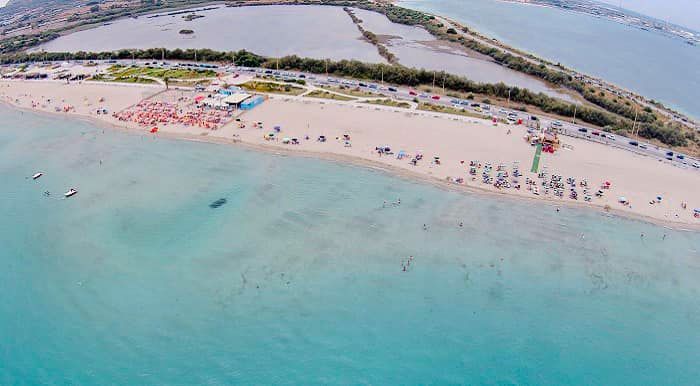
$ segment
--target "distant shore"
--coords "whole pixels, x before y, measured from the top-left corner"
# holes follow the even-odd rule
[[[550,173],[587,181],[591,190],[596,190],[605,181],[612,181],[612,188],[601,198],[595,197],[591,202],[543,194],[535,195],[524,184],[526,177],[541,183],[536,174],[529,171],[534,149],[521,138],[525,131],[522,126],[498,125],[480,119],[337,101],[321,100],[307,97],[274,95],[267,101],[252,110],[236,114],[231,121],[216,130],[182,125],[158,125],[158,134],[150,134],[147,126],[115,120],[112,114],[129,108],[144,98],[186,100],[194,96],[194,91],[171,90],[164,93],[161,86],[123,85],[91,82],[66,84],[52,81],[0,81],[0,101],[27,110],[88,119],[99,124],[147,135],[155,135],[188,140],[240,145],[276,153],[314,157],[379,169],[404,177],[430,182],[459,191],[477,192],[546,202],[550,205],[584,207],[680,229],[700,230],[700,221],[692,216],[693,208],[699,208],[700,175],[692,170],[681,169],[650,158],[622,151],[604,145],[566,138],[566,144],[574,150],[560,150],[552,155],[544,154],[541,161]],[[508,172],[517,164],[521,172],[521,189],[499,189],[481,181],[482,168],[474,177],[468,173],[470,160],[482,165],[491,164],[494,170],[501,163]],[[375,148],[390,145],[395,153],[404,150],[409,157],[398,160],[395,154],[379,155]],[[425,158],[413,166],[408,160],[420,152]],[[268,138],[274,126],[280,126],[280,134],[273,139]],[[301,144],[293,145],[284,143],[283,138],[297,138]],[[631,205],[622,206],[617,200],[624,195]],[[664,197],[659,203],[648,204],[658,196]],[[327,138],[326,142],[316,141],[321,134]],[[252,128],[256,122],[263,122],[262,128]],[[105,109],[107,114],[96,114],[99,109]],[[435,163],[434,157],[440,156],[440,164]]]

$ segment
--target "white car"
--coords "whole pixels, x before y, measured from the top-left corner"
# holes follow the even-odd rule
[[[695,168],[699,168],[700,170],[700,164],[697,162],[693,162],[692,166]]]

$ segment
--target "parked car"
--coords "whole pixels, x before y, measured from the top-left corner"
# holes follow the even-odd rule
[[[578,128],[578,131],[583,133],[587,133],[588,131],[588,129],[586,128]]]
[[[438,95],[433,95],[431,98],[434,100],[440,100],[441,97]]]
[[[388,87],[388,91],[393,92],[397,92],[397,89],[393,87]]]
[[[634,141],[629,141],[629,145],[634,146],[638,146],[638,142]]]

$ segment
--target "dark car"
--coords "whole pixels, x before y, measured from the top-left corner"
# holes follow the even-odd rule
[[[638,146],[638,142],[634,141],[630,141],[629,144],[633,146]]]
[[[578,131],[583,133],[587,133],[588,132],[587,128],[579,128]]]
[[[388,91],[393,92],[397,92],[397,89],[393,87],[388,87]]]

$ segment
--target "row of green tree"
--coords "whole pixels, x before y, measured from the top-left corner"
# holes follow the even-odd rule
[[[466,39],[461,36],[456,36],[456,31],[452,29],[442,30],[443,25],[436,23],[434,17],[421,12],[386,3],[360,1],[357,6],[384,14],[393,22],[410,25],[421,25],[436,37],[458,43],[466,48],[488,56],[500,64],[510,69],[536,77],[558,86],[567,88],[577,92],[588,101],[606,110],[630,119],[636,119],[648,123],[654,122],[657,118],[651,111],[640,112],[631,105],[588,90],[583,82],[560,70],[549,67],[542,63],[538,64],[533,61],[497,48],[483,44],[473,39]]]
[[[451,92],[480,94],[489,97],[508,98],[515,103],[537,107],[543,111],[565,117],[572,117],[576,114],[576,119],[603,128],[608,131],[621,131],[632,132],[633,121],[629,119],[598,108],[576,105],[549,96],[543,93],[535,93],[529,90],[510,86],[503,83],[477,83],[462,76],[406,67],[399,65],[373,64],[352,60],[337,61],[289,56],[278,58],[268,58],[243,50],[231,52],[226,52],[203,49],[171,50],[154,48],[142,50],[121,50],[113,52],[36,53],[22,53],[0,56],[0,62],[4,64],[43,61],[82,60],[135,59],[158,60],[162,58],[172,60],[201,61],[234,63],[240,66],[287,70],[294,70],[319,74],[328,74],[375,82],[383,81],[392,84],[414,87],[436,83]],[[666,125],[658,121],[646,121],[638,119],[637,126],[641,137],[657,139],[670,146],[683,146],[687,144],[688,138],[677,125]]]

